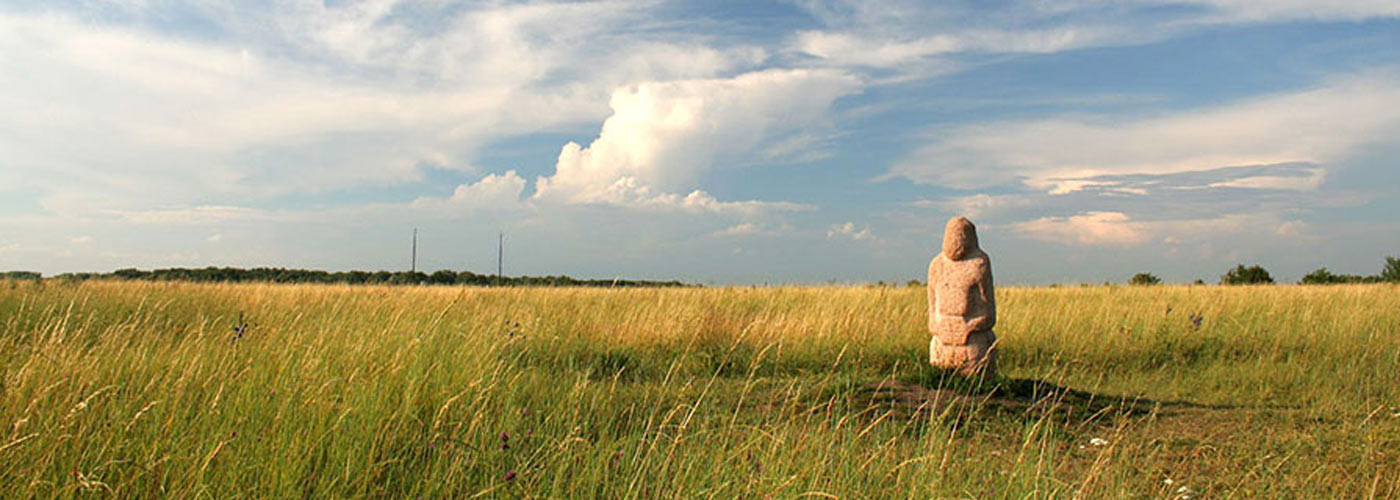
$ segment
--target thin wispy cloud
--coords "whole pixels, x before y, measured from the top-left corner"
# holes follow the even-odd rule
[[[826,235],[828,239],[867,240],[873,238],[873,234],[871,230],[868,226],[858,226],[853,222],[844,222],[846,223],[832,225],[827,231]]]
[[[1104,175],[1161,174],[1208,170],[1227,166],[1303,162],[1324,165],[1338,161],[1370,144],[1387,140],[1400,132],[1400,85],[1390,69],[1378,73],[1343,77],[1322,88],[1257,98],[1216,107],[1188,110],[1152,117],[1076,116],[968,125],[929,133],[931,141],[891,168],[889,175],[906,177],[917,182],[973,188],[1006,183],[1019,183],[1059,194],[1094,185],[1093,178]],[[1250,187],[1250,182],[1241,182],[1237,187]]]

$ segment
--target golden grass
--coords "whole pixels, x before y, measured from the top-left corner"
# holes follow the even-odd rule
[[[978,383],[926,368],[925,298],[918,288],[510,289],[48,281],[39,283],[0,282],[0,465],[1,497],[278,497],[819,498],[1179,498],[1392,498],[1400,496],[1400,289],[1393,285],[1226,287],[1207,286],[1000,288],[1001,378]],[[251,326],[239,341],[230,329],[241,311]]]

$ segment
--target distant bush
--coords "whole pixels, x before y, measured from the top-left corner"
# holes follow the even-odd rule
[[[7,271],[5,272],[0,272],[0,280],[40,280],[42,277],[41,273],[26,271]]]
[[[1129,285],[1155,285],[1161,283],[1161,280],[1156,276],[1149,273],[1136,273],[1129,281]]]
[[[458,276],[455,272],[447,270],[439,270],[428,276],[428,282],[435,284],[454,284],[457,280]]]
[[[1306,274],[1300,281],[1301,284],[1329,284],[1338,282],[1344,276],[1334,274],[1323,267]]]
[[[1269,284],[1273,284],[1274,280],[1267,271],[1263,267],[1256,265],[1247,267],[1241,264],[1235,268],[1228,271],[1221,279],[1221,284],[1230,285]]]
[[[1392,282],[1400,282],[1400,259],[1392,256],[1385,257],[1385,263],[1382,271],[1379,277],[1381,281]]]
[[[1304,284],[1335,284],[1358,283],[1367,283],[1379,281],[1379,277],[1375,276],[1366,276],[1339,274],[1335,274],[1322,267],[1304,276],[1299,283]]]

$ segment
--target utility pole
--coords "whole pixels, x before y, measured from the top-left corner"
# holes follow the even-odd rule
[[[501,281],[503,276],[503,232],[498,233],[498,270],[497,279],[498,285]]]
[[[418,229],[414,227],[413,232],[412,247],[411,268],[411,272],[416,272],[416,249],[417,245],[416,243],[417,239]]]

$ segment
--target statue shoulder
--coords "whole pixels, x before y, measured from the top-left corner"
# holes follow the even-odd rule
[[[940,280],[944,270],[946,267],[946,260],[941,253],[932,259],[931,258],[927,271],[927,281],[928,287],[932,288],[936,282]]]
[[[975,256],[974,262],[977,269],[977,274],[987,279],[990,279],[992,275],[992,271],[990,257],[985,253],[979,250],[979,254]]]

